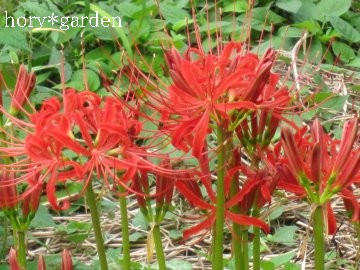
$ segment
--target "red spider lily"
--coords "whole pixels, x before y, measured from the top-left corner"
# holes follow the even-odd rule
[[[46,270],[46,266],[44,258],[41,254],[38,259],[38,270]]]
[[[301,137],[294,138],[291,132],[288,128],[283,128],[281,137],[285,154],[285,158],[278,167],[282,179],[278,185],[301,196],[306,196],[310,203],[321,205],[327,205],[329,228],[329,234],[335,233],[336,226],[335,217],[330,206],[329,201],[336,193],[340,192],[343,196],[346,204],[351,208],[352,203],[348,188],[353,183],[359,181],[360,159],[360,151],[355,146],[358,130],[359,121],[356,117],[344,123],[343,134],[340,141],[331,138],[323,130],[320,124],[319,120],[315,120],[311,128],[311,134],[306,137],[306,134]]]
[[[28,73],[24,65],[21,65],[19,69],[19,70],[15,87],[14,92],[12,95],[11,103],[10,108],[10,113],[15,115],[22,107],[27,100],[30,94],[34,87],[35,83],[35,74],[32,72]]]
[[[200,49],[189,48],[183,58],[174,48],[167,52],[166,57],[173,83],[169,88],[169,104],[163,111],[167,116],[176,118],[180,124],[168,127],[172,133],[172,143],[177,147],[188,152],[191,146],[193,155],[199,158],[202,153],[205,137],[208,132],[210,119],[216,121],[218,125],[237,117],[245,111],[258,109],[265,110],[279,111],[289,103],[290,98],[286,88],[279,89],[275,87],[280,76],[272,74],[270,70],[274,60],[275,54],[273,50],[268,50],[261,60],[253,53],[244,53],[241,43],[229,42],[218,55],[206,54]]]
[[[34,215],[36,213],[40,203],[40,199],[43,191],[43,187],[42,186],[39,182],[38,180],[39,174],[38,175],[34,175],[34,179],[28,181],[30,188],[32,191],[24,200],[22,207],[22,210],[23,216]],[[35,185],[33,189],[32,186]]]
[[[14,175],[15,174],[10,172],[4,171],[2,171],[0,175],[0,209],[13,209],[17,207],[18,203],[18,197],[15,182]]]
[[[9,264],[10,270],[20,270],[22,269],[19,264],[17,256],[17,253],[15,249],[13,248],[11,248],[9,254]]]
[[[252,155],[257,151],[261,151],[265,148],[270,144],[271,140],[274,136],[281,119],[274,114],[266,111],[261,111],[259,112],[254,112],[249,115],[249,121],[242,121],[236,129],[236,134],[240,141],[242,146],[247,150],[248,154]]]
[[[357,198],[353,193],[349,186],[348,188],[344,188],[341,192],[341,196],[344,202],[345,209],[346,209],[349,214],[349,216],[353,222],[360,222],[360,203]]]
[[[62,253],[62,263],[61,270],[72,270],[74,269],[71,255],[69,251],[65,249],[64,249]]]
[[[102,99],[96,94],[88,91],[77,92],[73,89],[69,89],[64,92],[64,97],[62,103],[59,99],[53,98],[45,101],[39,112],[35,112],[28,115],[32,123],[27,123],[14,117],[10,118],[13,123],[27,133],[25,140],[15,139],[16,143],[11,143],[7,146],[0,149],[3,156],[12,157],[18,162],[2,166],[9,171],[15,171],[22,175],[17,178],[17,182],[25,182],[39,174],[37,183],[31,185],[33,191],[45,182],[48,199],[54,209],[61,210],[69,207],[69,202],[65,201],[61,205],[57,203],[55,192],[58,183],[65,183],[69,180],[84,180],[84,190],[94,173],[108,185],[116,183],[128,187],[127,182],[133,178],[138,168],[149,169],[157,168],[145,159],[151,154],[147,148],[136,146],[135,141],[142,128],[142,124],[137,120],[134,112],[124,107],[123,103],[114,98],[108,97]],[[76,156],[76,160],[70,160],[65,154],[66,152]],[[31,188],[21,196],[25,197],[31,192]]]
[[[227,194],[228,200],[226,204],[229,208],[236,205],[238,205],[242,214],[249,214],[251,209],[254,207],[260,210],[266,203],[270,203],[272,194],[276,187],[279,180],[279,176],[276,172],[271,172],[267,169],[259,169],[255,171],[246,167],[246,166],[241,165],[230,169],[227,175],[226,180]],[[240,170],[246,177],[246,181],[242,186],[241,190],[231,197],[229,193],[230,182],[234,180],[238,182],[238,179],[234,179],[233,175]]]
[[[203,210],[208,212],[205,217],[200,223],[189,229],[183,231],[184,240],[204,230],[210,230],[215,223],[216,219],[216,209],[215,202],[211,201],[207,201],[202,195],[197,183],[192,180],[190,181],[177,181],[175,185],[177,189],[191,204],[199,209]],[[229,200],[226,204],[226,209],[224,209],[224,214],[226,219],[242,225],[249,226],[254,226],[262,228],[266,233],[269,233],[270,229],[268,225],[264,222],[256,218],[241,214],[236,214],[231,212],[230,209],[231,207],[243,199],[248,191],[243,189],[236,198],[236,200]]]

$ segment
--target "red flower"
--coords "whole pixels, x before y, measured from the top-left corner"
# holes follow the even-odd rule
[[[321,205],[327,205],[329,221],[329,233],[335,233],[336,226],[335,217],[330,206],[329,201],[335,194],[340,192],[348,209],[354,208],[353,200],[349,194],[349,188],[351,184],[360,180],[360,151],[356,144],[359,123],[356,117],[344,123],[343,134],[340,141],[331,138],[323,130],[320,124],[319,120],[315,120],[312,126],[310,135],[298,133],[295,138],[290,129],[286,128],[282,129],[281,141],[285,154],[285,159],[280,162],[278,168],[281,179],[279,186],[300,196],[306,196],[310,203]],[[358,213],[355,210],[355,218]]]
[[[194,182],[196,181],[192,179],[190,180],[178,180],[175,185],[178,191],[195,207],[199,209],[207,212],[201,222],[191,228],[184,230],[183,235],[185,239],[204,230],[210,230],[215,223],[216,219],[216,210],[215,201],[212,200],[208,201],[204,198],[199,188],[198,183]],[[266,233],[269,233],[270,229],[266,223],[259,219],[249,216],[245,214],[235,214],[230,211],[231,207],[238,203],[242,204],[244,198],[249,192],[248,188],[243,188],[238,194],[235,198],[228,200],[225,205],[227,209],[224,209],[225,218],[230,221],[243,225],[250,226],[254,226],[262,228]]]
[[[65,249],[64,249],[62,253],[62,263],[61,270],[72,270],[74,269],[71,255],[69,251]]]
[[[34,87],[35,83],[35,74],[32,72],[28,73],[24,65],[20,65],[19,71],[14,91],[12,95],[12,97],[10,107],[10,114],[11,114],[15,115],[22,107],[26,101],[27,101],[30,94]]]
[[[166,60],[168,64],[173,83],[169,88],[168,103],[162,110],[164,121],[176,120],[175,124],[169,124],[165,127],[170,131],[173,145],[187,152],[192,146],[192,154],[199,158],[202,153],[206,136],[209,131],[209,122],[214,121],[220,126],[235,120],[235,128],[239,123],[239,117],[244,111],[261,109],[275,111],[274,115],[278,118],[279,112],[289,103],[290,99],[286,88],[278,90],[276,86],[279,76],[271,73],[270,71],[275,55],[274,50],[268,50],[260,60],[257,55],[250,53],[245,53],[240,43],[230,42],[216,55],[211,53],[206,54],[200,49],[191,48],[182,56],[173,48],[166,53]]]
[[[16,188],[16,182],[14,178],[14,173],[2,170],[0,174],[0,209],[13,209],[17,207],[18,201],[19,199]]]
[[[15,249],[13,248],[11,248],[9,254],[9,262],[10,270],[20,270],[22,269],[19,264],[17,256],[17,253]]]

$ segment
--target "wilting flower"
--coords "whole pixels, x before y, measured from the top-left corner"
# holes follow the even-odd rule
[[[294,136],[289,128],[282,129],[281,141],[285,154],[285,159],[278,166],[279,173],[282,175],[279,186],[300,196],[306,196],[309,202],[318,205],[327,205],[329,221],[329,233],[334,233],[335,225],[334,215],[329,204],[329,200],[337,193],[344,197],[345,204],[352,209],[352,198],[349,194],[349,187],[354,183],[360,181],[360,152],[357,146],[359,118],[353,118],[344,124],[342,137],[340,141],[333,139],[323,131],[319,120],[315,120],[312,126],[310,135],[304,134]]]

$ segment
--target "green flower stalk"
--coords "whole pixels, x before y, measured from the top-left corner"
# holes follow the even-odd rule
[[[92,181],[90,181],[87,186],[86,189],[86,197],[88,206],[90,210],[91,218],[93,226],[95,237],[97,249],[100,265],[100,269],[103,270],[107,270],[108,268],[106,253],[104,243],[101,227],[99,215],[95,196],[92,185]]]
[[[311,128],[311,134],[307,134],[301,131],[294,137],[289,128],[283,128],[281,136],[281,141],[285,154],[284,162],[278,166],[281,178],[279,186],[300,196],[305,197],[310,205],[315,208],[313,218],[315,249],[315,269],[320,270],[324,269],[324,256],[325,252],[324,237],[324,226],[327,221],[329,235],[336,233],[336,223],[335,216],[331,208],[330,201],[336,193],[342,193],[345,205],[351,208],[350,200],[349,198],[353,197],[350,188],[354,180],[359,177],[358,175],[360,168],[360,150],[355,147],[355,141],[358,136],[359,123],[358,118],[353,118],[344,124],[342,137],[340,141],[333,139],[324,132],[318,119],[315,120]],[[327,216],[327,220],[324,220],[324,216]]]

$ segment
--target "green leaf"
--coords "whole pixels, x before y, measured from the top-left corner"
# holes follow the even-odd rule
[[[307,20],[300,23],[293,24],[293,26],[299,28],[303,30],[304,29],[308,30],[311,34],[315,35],[322,32],[321,25],[320,27],[319,23],[314,20]]]
[[[322,102],[319,106],[319,108],[326,110],[339,111],[341,111],[348,98],[348,95],[341,96],[339,95],[335,95],[331,93],[324,92],[320,92],[315,95],[315,101],[318,103]]]
[[[330,16],[330,22],[331,24],[334,28],[343,38],[352,42],[359,42],[360,40],[360,33],[352,26],[344,20],[338,17],[334,16]]]
[[[355,57],[355,59],[353,59],[350,63],[346,64],[346,66],[360,68],[360,56],[356,56],[358,57]]]
[[[114,29],[118,36],[122,42],[122,45],[131,58],[133,54],[131,46],[129,41],[122,27],[114,27]],[[107,12],[98,6],[94,4],[90,4],[90,9],[95,12],[98,12],[99,15],[103,17],[112,18],[112,16]],[[73,4],[75,4],[83,6],[85,5],[84,2],[80,1],[78,1]],[[93,28],[96,29],[98,28]]]
[[[29,49],[28,43],[26,39],[26,35],[23,31],[18,28],[17,27],[13,28],[0,27],[0,45],[5,45],[10,46],[14,48],[26,50],[28,51]]]
[[[133,18],[135,14],[141,10],[143,8],[139,5],[137,5],[133,3],[128,3],[124,2],[126,3],[121,3],[117,4],[117,9],[118,9],[121,16],[124,17]]]
[[[278,206],[269,216],[269,220],[274,220],[278,218],[282,215],[284,211],[284,207],[282,206]]]
[[[188,20],[192,19],[188,12],[181,8],[171,5],[164,3],[160,3],[160,11],[162,15],[165,19],[167,23],[171,23],[172,24],[176,23],[180,21],[184,21],[187,17]]]
[[[230,3],[226,3],[223,9],[223,12],[227,12],[244,13],[248,8],[248,2],[243,0],[239,1],[230,1]]]
[[[340,58],[340,60],[346,63],[348,63],[355,58],[355,54],[353,50],[350,46],[345,43],[339,41],[335,41],[332,45],[332,49],[335,55]]]
[[[146,234],[145,233],[136,231],[136,232],[130,234],[129,237],[129,241],[131,242],[135,242],[142,238],[146,237]]]
[[[261,31],[263,30],[270,31],[271,29],[270,25],[276,25],[284,21],[286,19],[271,11],[264,7],[260,7],[258,8],[254,8],[252,12],[252,17],[251,26],[256,30]]]
[[[284,266],[283,270],[300,270],[301,268],[301,266],[297,264],[291,262],[287,262],[289,263],[284,264]]]
[[[297,22],[302,22],[311,20],[316,19],[321,12],[318,8],[314,3],[313,0],[302,0],[302,5],[300,9],[294,14],[294,20],[297,24]]]
[[[321,0],[317,5],[318,10],[321,12],[317,18],[317,19],[322,20],[325,18],[327,20],[331,17],[329,16],[334,16],[338,17],[346,12],[350,9],[351,4],[351,0]]]
[[[183,236],[182,232],[181,232],[178,230],[170,230],[169,233],[169,237],[174,240],[178,240],[182,238]]]
[[[279,8],[292,13],[296,13],[300,8],[302,6],[302,2],[299,0],[289,0],[291,1],[283,0],[280,0],[276,1],[276,6],[279,7]]]
[[[38,211],[37,211],[33,220],[31,221],[30,226],[32,228],[36,228],[55,227],[56,225],[54,221],[48,210],[45,206],[41,205],[39,205]]]
[[[274,265],[276,269],[281,266],[289,262],[290,262],[291,259],[293,259],[296,253],[296,251],[294,250],[283,254],[277,255],[279,256],[274,257],[270,260]]]
[[[264,261],[264,260],[260,262],[261,268],[263,270],[275,270],[275,268],[274,263],[273,263],[270,261]]]
[[[138,228],[143,230],[147,230],[148,226],[149,225],[147,221],[144,217],[140,210],[135,214],[135,215],[133,219],[132,220],[132,225]]]
[[[298,38],[302,37],[302,36],[304,32],[303,28],[287,26],[282,26],[284,27],[280,27],[277,33],[277,37],[278,36],[286,38]]]
[[[298,229],[298,227],[296,226],[285,226],[277,229],[274,235],[268,235],[268,237],[267,237],[269,241],[279,244],[282,244],[287,246],[291,246],[296,244],[295,238],[296,232]]]
[[[200,28],[199,26],[199,31],[202,32],[208,32],[211,34],[212,34],[219,31],[219,29],[222,29],[223,34],[224,33],[223,29],[226,27],[230,27],[230,31],[232,31],[233,25],[232,27],[233,23],[232,22],[220,21],[216,22],[211,22],[207,24],[203,25]]]
[[[192,264],[190,262],[183,260],[178,259],[174,259],[166,262],[166,265],[168,269],[173,270],[192,270]]]
[[[82,70],[78,70],[73,73],[71,80],[67,84],[68,87],[72,87],[76,89],[77,90],[85,90],[84,77],[84,71]],[[98,74],[94,72],[95,71],[89,69],[85,69],[85,71],[87,82],[89,89],[87,90],[95,91],[99,88],[101,83]]]

